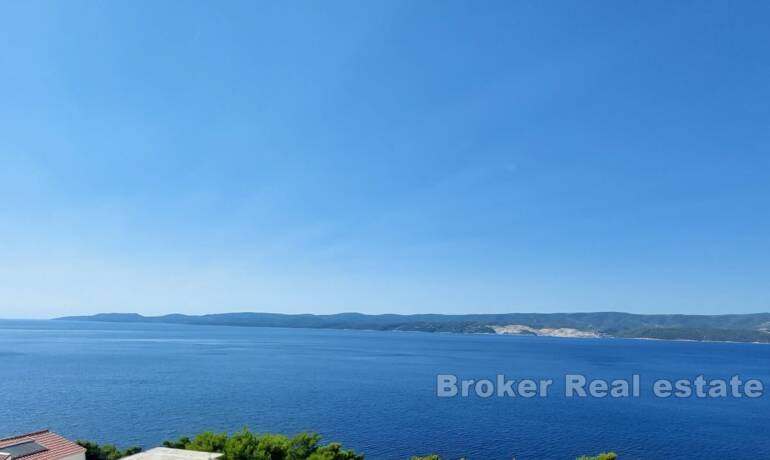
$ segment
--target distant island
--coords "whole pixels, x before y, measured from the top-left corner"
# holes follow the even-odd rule
[[[147,323],[163,323],[228,326],[339,329],[468,333],[485,333],[489,334],[595,338],[604,337],[707,341],[724,341],[770,343],[770,313],[714,315],[647,315],[613,312],[573,313],[524,313],[449,315],[435,314],[399,315],[394,314],[370,315],[355,313],[344,313],[328,315],[260,313],[245,312],[201,315],[197,316],[177,314],[158,316],[144,316],[133,313],[108,313],[89,316],[76,316],[57,318],[57,320]]]

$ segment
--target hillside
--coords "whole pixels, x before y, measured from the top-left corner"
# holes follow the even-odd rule
[[[144,316],[132,313],[116,313],[57,318],[61,320],[84,321],[170,323],[180,324],[259,327],[315,328],[469,333],[586,337],[611,337],[752,342],[770,342],[770,313],[718,315],[643,315],[613,312],[540,314],[531,313],[450,315],[430,314],[406,315],[368,315],[357,313],[344,313],[331,315],[256,313],[245,312],[203,315],[197,316],[176,314],[161,316]]]

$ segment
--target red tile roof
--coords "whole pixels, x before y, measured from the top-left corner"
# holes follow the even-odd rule
[[[0,439],[0,460],[9,460],[1,454],[3,447],[7,447],[24,442],[34,441],[48,450],[20,457],[14,457],[13,460],[21,459],[28,460],[59,460],[76,454],[85,452],[86,449],[52,432],[46,430]]]

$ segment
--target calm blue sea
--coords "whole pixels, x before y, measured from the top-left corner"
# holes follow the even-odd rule
[[[48,427],[68,437],[128,445],[156,446],[164,440],[205,430],[233,431],[248,425],[252,430],[291,433],[310,429],[365,453],[369,459],[405,459],[414,454],[440,453],[450,459],[464,455],[473,460],[506,459],[572,459],[581,454],[615,449],[623,460],[677,458],[709,460],[770,458],[770,399],[658,399],[651,396],[651,380],[662,378],[729,377],[734,374],[760,379],[770,388],[770,345],[595,339],[572,339],[416,333],[31,321],[0,321],[0,436]],[[465,378],[491,378],[501,373],[513,378],[553,378],[556,382],[549,398],[437,399],[435,375],[449,373]],[[559,385],[566,373],[582,373],[591,378],[628,378],[635,373],[642,375],[642,397],[631,399],[566,399]]]

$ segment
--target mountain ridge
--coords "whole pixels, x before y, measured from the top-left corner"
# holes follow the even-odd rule
[[[354,312],[323,315],[309,314],[290,314],[255,312],[236,312],[199,315],[172,314],[159,316],[146,316],[135,313],[104,313],[88,316],[66,316],[55,320],[85,321],[161,323],[253,327],[271,327],[439,332],[532,335],[532,330],[558,330],[573,331],[566,336],[640,338],[675,340],[688,340],[754,342],[770,343],[770,313],[707,315],[662,314],[652,315],[615,312],[557,313],[520,313],[445,315],[441,314],[414,314],[410,315],[388,314],[371,315]]]

